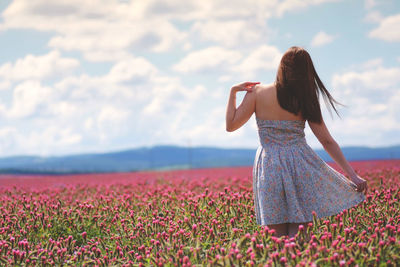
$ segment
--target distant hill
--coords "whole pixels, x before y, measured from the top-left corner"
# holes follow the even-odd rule
[[[192,147],[192,148],[176,146],[155,146],[153,147],[145,147],[115,152],[91,154],[82,154],[62,156],[38,157],[40,156],[17,156],[0,158],[0,173],[28,174],[26,173],[39,174],[91,173],[104,172],[121,172],[147,170],[162,169],[175,169],[198,168],[233,166],[247,166],[253,164],[256,148],[252,149],[230,149],[210,147]],[[352,147],[343,147],[342,150],[347,160],[351,161],[360,160],[400,159],[400,145],[397,146],[374,148],[356,146]],[[314,150],[323,159],[328,162],[332,160],[324,150]]]

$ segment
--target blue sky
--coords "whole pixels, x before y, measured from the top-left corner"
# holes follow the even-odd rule
[[[156,0],[128,1],[63,0],[51,1],[6,0],[0,2],[0,39],[2,50],[0,54],[0,156],[21,155],[60,155],[90,152],[102,152],[160,144],[256,148],[259,143],[254,116],[242,129],[232,133],[225,132],[225,111],[229,90],[232,85],[246,80],[270,83],[274,81],[280,57],[292,45],[302,46],[309,51],[318,73],[333,97],[348,107],[337,106],[342,119],[333,114],[332,118],[323,100],[321,102],[324,119],[333,137],[342,147],[359,145],[373,147],[400,144],[400,3],[394,0],[341,1],[337,0],[200,1]],[[306,138],[312,148],[322,148],[306,123]],[[243,93],[238,96],[238,104],[243,97]]]

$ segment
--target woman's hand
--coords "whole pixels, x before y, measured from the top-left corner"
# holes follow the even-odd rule
[[[356,184],[357,188],[356,187],[356,191],[361,192],[365,190],[364,194],[366,194],[368,189],[367,181],[359,176],[357,175],[352,177],[351,176],[351,181]]]
[[[253,88],[258,84],[261,82],[244,82],[233,86],[231,89],[232,91],[236,92],[241,91],[245,91],[252,92]]]

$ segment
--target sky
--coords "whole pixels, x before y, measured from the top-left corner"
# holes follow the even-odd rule
[[[339,118],[333,110],[331,115],[324,101],[320,99],[324,120],[332,136],[341,147],[352,146],[380,147],[400,144],[400,2],[396,0],[341,0],[250,0],[246,1],[232,0],[135,0],[78,0],[1,0],[0,8],[0,157],[19,155],[57,156],[70,154],[106,152],[157,145],[210,146],[229,148],[257,148],[259,142],[254,114],[243,127],[234,132],[225,132],[225,112],[230,89],[235,84],[245,81],[255,81],[267,84],[274,82],[279,61],[284,52],[293,45],[301,46],[309,52],[319,75],[332,96],[347,107],[338,106]],[[306,123],[306,140],[313,149],[323,148]],[[242,91],[237,98],[237,106],[245,95]]]

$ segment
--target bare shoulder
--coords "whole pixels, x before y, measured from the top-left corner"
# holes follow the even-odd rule
[[[261,84],[257,84],[254,89],[255,89],[254,91],[258,94],[262,94],[267,93],[271,91],[275,88],[275,84],[273,83],[269,84],[265,84],[259,83]]]

